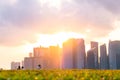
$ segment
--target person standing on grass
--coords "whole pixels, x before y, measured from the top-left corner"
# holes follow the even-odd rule
[[[38,68],[39,69],[41,69],[41,65],[39,63]]]

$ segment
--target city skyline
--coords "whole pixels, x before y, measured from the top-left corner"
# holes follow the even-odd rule
[[[90,43],[91,49],[90,49],[87,51],[85,51],[85,46],[86,46],[84,42],[85,42],[84,39],[80,38],[78,39],[72,38],[70,39],[69,39],[63,43],[63,47],[61,48],[60,49],[59,45],[55,46],[43,47],[41,46],[33,48],[33,53],[29,53],[29,57],[25,57],[23,61],[22,60],[22,65],[19,65],[22,67],[23,65],[23,69],[33,70],[34,69],[39,69],[38,66],[39,64],[41,68],[42,69],[120,69],[119,57],[120,55],[120,41],[109,41],[108,50],[105,43],[99,46],[97,45],[100,43],[92,41]],[[18,69],[18,67],[16,67],[16,65],[21,62],[13,62],[15,61],[11,62],[11,69],[14,70]],[[99,51],[100,48],[100,53]]]
[[[90,49],[90,41],[95,41],[101,44],[109,42],[109,40],[120,40],[120,37],[118,37],[118,34],[120,34],[120,19],[119,21],[120,15],[119,16],[120,10],[120,4],[119,6],[120,1],[106,0],[55,0],[0,0],[0,55],[2,55],[0,58],[0,68],[10,69],[9,65],[10,65],[11,61],[15,61],[14,60],[18,62],[22,60],[29,52],[32,52],[32,48],[38,46],[48,46],[53,45],[60,44],[67,39],[72,37],[75,38],[75,37],[79,38],[83,37],[85,40],[86,50]]]

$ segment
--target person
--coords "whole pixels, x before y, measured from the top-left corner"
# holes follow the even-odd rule
[[[39,69],[41,69],[41,65],[39,63],[38,68]]]
[[[21,69],[19,65],[17,69],[18,70],[20,70]]]
[[[22,68],[21,66],[22,70],[24,69],[23,65]]]

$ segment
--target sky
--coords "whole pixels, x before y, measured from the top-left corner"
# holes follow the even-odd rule
[[[47,39],[45,35],[49,35],[61,32],[73,32],[77,34],[82,34],[84,37],[87,45],[91,40],[93,41],[97,41],[101,43],[105,43],[106,42],[110,40],[108,39],[115,40],[120,40],[120,37],[118,37],[120,33],[120,4],[120,0],[115,0],[117,1],[111,0],[0,0],[0,56],[0,67],[2,68],[9,69],[11,61],[20,61],[24,59],[32,49],[35,44],[39,46],[39,45],[41,41],[39,41],[43,38]],[[42,37],[39,36],[44,36]]]

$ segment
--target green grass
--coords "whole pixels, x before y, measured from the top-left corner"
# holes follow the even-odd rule
[[[0,72],[0,80],[120,80],[120,70],[3,70],[1,71]]]

